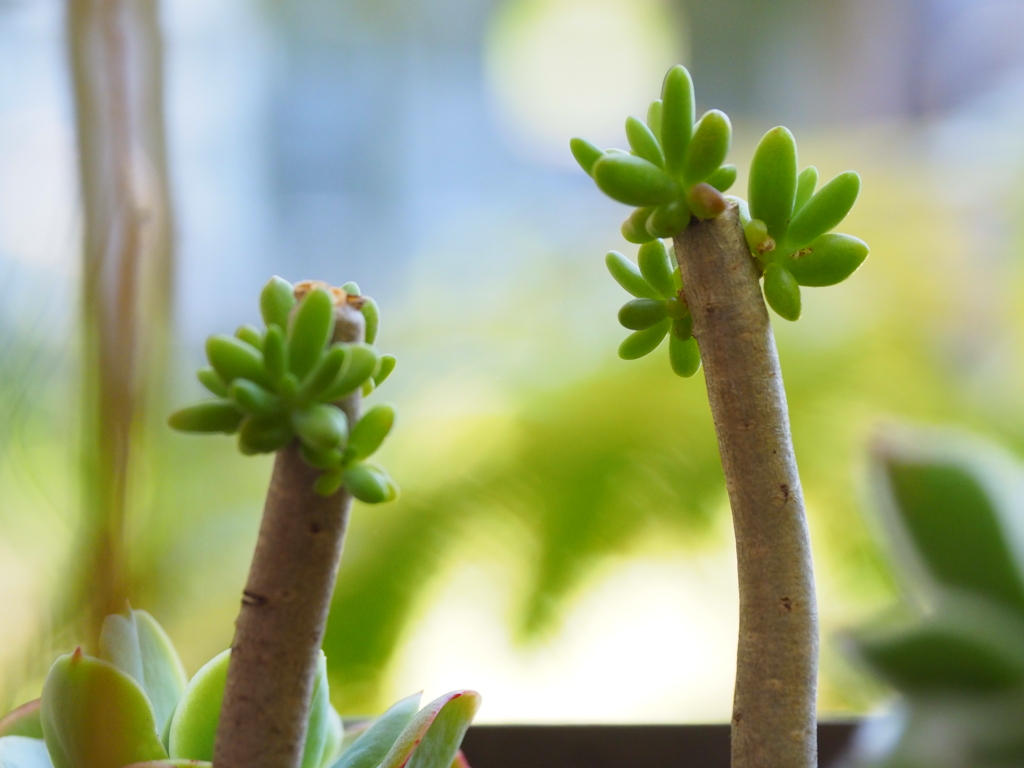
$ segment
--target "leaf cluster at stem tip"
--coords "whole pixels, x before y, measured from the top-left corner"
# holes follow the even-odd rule
[[[737,178],[736,166],[724,163],[731,142],[731,125],[726,114],[712,109],[695,122],[693,83],[686,68],[677,64],[666,74],[660,99],[651,103],[645,121],[631,115],[625,123],[630,150],[602,149],[577,136],[569,142],[573,156],[601,190],[614,200],[637,207],[622,225],[623,238],[639,245],[638,266],[616,251],[607,254],[606,265],[616,281],[635,298],[624,305],[618,314],[621,325],[634,332],[621,343],[618,354],[624,359],[636,359],[654,351],[668,335],[671,367],[679,376],[693,376],[702,364],[678,270],[661,240],[679,235],[693,220],[715,219],[730,205],[737,206],[746,241],[764,279],[764,293],[768,304],[783,318],[796,321],[801,313],[801,286],[831,286],[848,278],[868,256],[868,245],[853,236],[831,232],[850,212],[859,192],[860,178],[855,171],[844,172],[815,192],[819,175],[813,165],[798,173],[796,142],[791,132],[782,126],[771,129],[761,140],[753,157],[749,178],[748,201],[724,194]]]
[[[709,110],[695,123],[693,83],[687,70],[678,64],[668,72],[664,81],[661,98],[651,103],[646,122],[632,115],[626,122],[626,134],[631,150],[609,149],[604,151],[582,138],[572,138],[570,147],[575,158],[602,191],[617,201],[638,207],[622,225],[622,233],[627,241],[640,244],[659,238],[671,237],[683,230],[694,216],[703,219],[715,218],[727,207],[723,194],[736,180],[736,166],[723,164],[731,143],[731,125],[727,116],[719,110]]]
[[[265,285],[259,301],[265,329],[243,324],[234,335],[211,335],[205,347],[210,365],[197,371],[198,380],[215,396],[182,408],[169,417],[170,426],[184,432],[237,434],[239,449],[245,455],[276,452],[298,438],[303,459],[311,466],[323,471],[316,483],[316,492],[329,496],[344,486],[356,498],[372,504],[396,499],[399,489],[383,468],[368,460],[390,432],[396,414],[390,404],[379,404],[369,409],[353,426],[337,402],[359,390],[365,397],[381,385],[396,366],[395,356],[379,354],[373,345],[379,329],[379,309],[372,298],[361,296],[357,284],[349,283],[339,289],[312,280],[293,285],[276,276]],[[366,325],[366,343],[333,342],[336,305],[344,303],[361,309]]]

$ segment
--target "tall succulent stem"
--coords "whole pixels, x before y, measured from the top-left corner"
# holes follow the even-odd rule
[[[675,238],[675,251],[704,365],[706,383],[733,515],[738,558],[740,611],[736,682],[732,723],[732,768],[812,768],[817,762],[816,727],[816,687],[818,648],[817,615],[810,544],[799,477],[792,445],[783,380],[769,318],[759,286],[759,274],[748,248],[735,204],[719,217],[708,221],[695,220]]]
[[[316,494],[313,485],[320,473],[303,460],[297,439],[277,453],[257,543],[237,621],[215,747],[214,764],[221,768],[297,768],[302,761],[310,703],[318,660],[353,497],[344,487],[329,497]],[[366,331],[362,314],[350,302],[359,302],[359,297],[349,297],[336,307],[334,341],[362,342]],[[361,397],[359,389],[338,403],[353,425],[360,417]]]
[[[162,99],[162,48],[156,0],[68,0],[68,43],[74,85],[81,194],[84,208],[83,287],[85,402],[84,474],[86,523],[84,577],[80,592],[86,592],[86,637],[93,640],[105,615],[119,611],[129,593],[123,538],[147,385],[160,378],[152,367],[163,358],[170,303],[172,265],[171,230]]]

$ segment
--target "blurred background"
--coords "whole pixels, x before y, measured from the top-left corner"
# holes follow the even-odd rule
[[[409,691],[472,687],[484,693],[484,722],[715,722],[729,719],[738,611],[731,526],[703,382],[675,378],[662,351],[633,364],[618,360],[616,310],[626,297],[603,269],[606,249],[636,252],[618,233],[628,209],[603,197],[572,161],[567,140],[578,133],[603,146],[624,146],[623,118],[644,113],[669,65],[683,61],[694,75],[699,109],[722,108],[733,119],[740,195],[753,146],[767,128],[785,123],[798,135],[801,165],[816,164],[825,179],[851,167],[863,175],[862,196],[843,229],[869,242],[873,255],[851,280],[825,292],[807,290],[801,322],[775,321],[814,542],[823,632],[821,714],[857,715],[886,705],[890,695],[846,660],[829,637],[874,615],[897,596],[865,480],[865,446],[880,423],[958,424],[1024,454],[1024,5],[1012,0],[371,0],[147,0],[119,22],[136,129],[127,161],[148,204],[131,213],[150,223],[141,264],[93,257],[104,142],[118,133],[84,109],[107,60],[92,58],[85,0],[3,0],[0,4],[0,690],[7,704],[33,698],[54,650],[66,651],[83,629],[82,606],[129,598],[165,624],[191,673],[228,643],[259,520],[271,459],[240,457],[228,438],[190,439],[161,426],[170,408],[201,395],[193,376],[206,335],[258,320],[257,292],[270,275],[358,282],[384,309],[380,348],[398,355],[399,368],[379,394],[399,406],[400,425],[381,458],[404,489],[395,504],[356,508],[325,644],[335,705],[344,713],[370,713]],[[107,312],[129,285],[136,290],[126,311]],[[113,444],[114,465],[98,457]]]

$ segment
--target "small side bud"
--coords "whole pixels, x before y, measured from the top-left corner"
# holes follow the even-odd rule
[[[759,257],[774,250],[776,246],[776,244],[769,234],[767,226],[764,222],[758,219],[752,219],[744,228],[745,239],[752,253]]]
[[[727,202],[720,192],[709,184],[703,182],[694,185],[687,194],[687,201],[691,210],[698,218],[707,220],[716,218],[724,212],[727,206]]]

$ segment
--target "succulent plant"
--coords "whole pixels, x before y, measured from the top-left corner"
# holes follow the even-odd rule
[[[59,657],[51,667],[39,699],[21,706],[0,720],[0,768],[168,768],[179,766],[210,768],[223,695],[230,650],[217,655],[188,680],[175,649],[160,625],[145,611],[129,609],[123,614],[110,615],[104,623],[97,656],[86,655],[80,648]],[[322,653],[309,716],[302,768],[439,768],[467,765],[458,748],[479,704],[480,696],[472,691],[457,691],[444,695],[420,710],[420,694],[401,700],[374,722],[346,730],[330,702],[325,660]]]
[[[634,297],[619,310],[619,322],[633,333],[620,344],[618,355],[627,361],[648,355],[668,336],[670,363],[674,372],[685,378],[697,373],[702,361],[676,259],[661,239],[678,237],[694,219],[715,219],[731,204],[737,205],[747,242],[762,278],[765,300],[782,318],[793,321],[801,316],[801,286],[831,286],[848,278],[868,256],[868,245],[853,236],[830,232],[847,216],[857,197],[861,180],[855,171],[845,171],[815,193],[818,175],[813,165],[798,173],[796,142],[786,127],[772,128],[760,141],[751,164],[748,189],[749,203],[738,197],[723,195],[737,179],[737,167],[724,163],[731,143],[731,124],[723,112],[711,109],[694,123],[694,92],[690,74],[679,64],[666,74],[660,99],[651,103],[646,122],[632,115],[626,120],[626,134],[631,150],[602,150],[579,136],[569,143],[575,159],[609,198],[637,207],[621,226],[624,239],[640,245],[636,264],[618,251],[608,252],[605,263],[616,282]]]
[[[381,385],[396,366],[395,356],[379,354],[373,345],[379,329],[380,311],[372,298],[361,296],[355,282],[335,289],[319,281],[306,281],[293,285],[276,276],[265,285],[259,301],[265,329],[243,324],[234,335],[213,335],[207,340],[206,351],[210,366],[197,371],[199,380],[215,397],[184,407],[170,416],[169,424],[178,431],[237,434],[239,449],[243,454],[274,453],[298,437],[305,462],[323,472],[316,482],[316,492],[329,497],[344,485],[355,498],[371,504],[396,499],[399,489],[385,470],[369,459],[385,439],[394,422],[394,407],[381,403],[367,410],[355,425],[350,425],[344,411],[334,403],[360,388],[365,396]],[[335,321],[335,304],[346,303],[360,310],[365,318],[366,343],[331,342]]]
[[[855,657],[900,695],[890,715],[866,721],[848,765],[878,768],[993,768],[1024,763],[1024,495],[1024,473],[1017,460],[980,441],[947,435],[905,433],[877,442],[873,455],[878,507],[904,594],[902,604],[868,626],[849,633],[844,640]]]
[[[625,123],[630,150],[602,150],[577,136],[569,145],[579,165],[609,197],[636,208],[621,227],[623,238],[640,246],[636,265],[620,252],[609,252],[605,262],[614,279],[634,297],[619,310],[619,322],[633,333],[619,345],[618,356],[629,361],[652,353],[668,335],[670,365],[677,375],[690,378],[703,366],[732,511],[737,543],[740,602],[740,627],[731,738],[733,768],[773,765],[807,768],[817,765],[815,718],[818,645],[817,610],[808,529],[791,437],[781,371],[766,303],[786,320],[797,320],[801,311],[800,286],[828,286],[848,277],[866,259],[867,247],[854,237],[828,234],[850,211],[859,190],[859,176],[845,172],[816,193],[817,171],[811,167],[799,175],[795,141],[787,128],[774,128],[763,137],[753,158],[749,180],[750,203],[724,194],[737,178],[736,166],[724,164],[731,141],[731,125],[725,113],[712,109],[695,122],[693,83],[682,65],[671,68],[663,81],[661,98],[650,105],[646,122],[632,115]],[[672,238],[671,251],[661,240]]]

